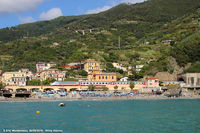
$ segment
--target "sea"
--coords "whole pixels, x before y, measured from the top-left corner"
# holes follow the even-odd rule
[[[22,133],[26,132],[39,133],[86,133],[196,133],[200,132],[200,99],[168,99],[166,100],[127,100],[105,101],[72,101],[38,102],[0,102],[0,132],[18,132]],[[61,107],[57,105],[62,102],[67,106]]]

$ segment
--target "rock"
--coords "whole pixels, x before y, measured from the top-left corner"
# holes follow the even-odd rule
[[[177,97],[181,95],[181,88],[179,86],[173,85],[175,86],[169,86],[168,90],[161,95],[165,96],[170,97],[176,96]]]

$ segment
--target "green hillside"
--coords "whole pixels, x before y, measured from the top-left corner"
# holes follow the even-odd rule
[[[23,67],[27,67],[34,71],[36,62],[41,61],[54,61],[61,65],[66,65],[68,62],[84,60],[88,58],[93,58],[103,63],[102,65],[110,71],[117,71],[121,76],[127,74],[114,69],[113,69],[110,63],[117,62],[124,64],[125,66],[141,64],[145,65],[144,70],[140,73],[141,75],[148,74],[153,75],[159,71],[166,71],[173,72],[173,66],[169,62],[170,55],[176,59],[180,66],[183,66],[190,62],[195,65],[199,60],[200,54],[199,56],[200,33],[198,32],[200,29],[200,8],[200,0],[150,0],[143,3],[131,5],[121,4],[107,11],[97,14],[66,17],[62,17],[49,21],[44,21],[28,24],[21,25],[14,27],[2,29],[0,31],[0,65],[4,71],[17,70]],[[166,44],[161,42],[164,40],[173,40],[174,44]],[[59,43],[59,46],[53,46],[54,41],[55,42]],[[80,32],[85,29],[85,36]],[[92,33],[89,32],[89,29],[93,29]]]

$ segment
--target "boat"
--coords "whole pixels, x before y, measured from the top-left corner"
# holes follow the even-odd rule
[[[59,106],[65,106],[67,104],[63,103],[60,103]]]

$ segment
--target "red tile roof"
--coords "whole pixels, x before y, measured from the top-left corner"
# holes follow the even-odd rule
[[[152,80],[153,79],[160,79],[156,77],[147,77],[146,79]]]

